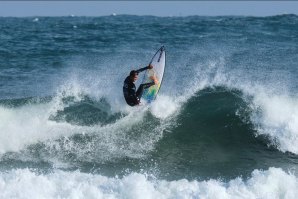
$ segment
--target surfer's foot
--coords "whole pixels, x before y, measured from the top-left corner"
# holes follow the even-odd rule
[[[155,85],[157,85],[159,83],[156,77],[154,76],[150,76],[150,79],[153,80]]]

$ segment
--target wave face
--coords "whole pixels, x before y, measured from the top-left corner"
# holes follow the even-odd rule
[[[296,196],[298,160],[298,34],[297,29],[298,17],[294,15],[284,15],[268,17],[144,17],[120,15],[101,17],[41,17],[37,20],[33,18],[0,18],[0,56],[0,113],[0,197],[9,198],[136,198],[218,198],[223,196],[227,198],[292,198]],[[165,45],[167,52],[167,65],[163,82],[158,98],[151,104],[132,108],[126,104],[122,95],[122,82],[131,70],[147,65],[154,53],[161,45]],[[289,186],[284,186],[283,181],[289,182]]]

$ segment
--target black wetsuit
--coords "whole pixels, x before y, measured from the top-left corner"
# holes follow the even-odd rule
[[[124,97],[128,105],[133,106],[137,105],[140,103],[140,99],[143,93],[144,89],[148,88],[153,85],[154,85],[154,82],[143,84],[140,85],[137,91],[136,92],[136,87],[132,80],[130,76],[126,77],[126,78],[124,82],[123,89],[123,91]],[[148,67],[144,67],[136,71],[138,73],[148,69]]]

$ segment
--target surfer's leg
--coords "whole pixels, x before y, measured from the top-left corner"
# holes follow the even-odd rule
[[[156,83],[153,82],[149,83],[141,84],[138,89],[136,93],[136,96],[140,99],[142,96],[144,89],[148,88],[153,85],[156,85],[154,84]]]
[[[132,97],[127,98],[125,99],[127,103],[129,106],[133,106],[137,105],[136,100]]]

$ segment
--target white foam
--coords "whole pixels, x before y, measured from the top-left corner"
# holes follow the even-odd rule
[[[0,154],[9,151],[18,151],[28,144],[36,143],[39,141],[44,141],[50,138],[54,139],[60,136],[66,135],[71,132],[75,127],[69,124],[65,123],[57,123],[48,119],[48,114],[49,106],[46,104],[41,104],[37,105],[27,105],[22,107],[16,108],[8,108],[0,107]]]
[[[122,178],[114,177],[107,177],[100,175],[85,174],[77,171],[73,172],[66,172],[58,170],[49,174],[38,174],[27,169],[19,169],[0,173],[0,198],[26,198],[30,199],[51,198],[73,198],[77,199],[82,198],[119,198],[152,199],[159,198],[163,199],[174,198],[201,198],[212,199],[217,198],[234,199],[247,198],[252,199],[256,198],[271,199],[279,198],[296,199],[298,192],[298,180],[296,176],[286,172],[279,168],[270,168],[266,171],[254,170],[252,175],[248,180],[244,180],[239,177],[235,179],[225,182],[213,179],[205,181],[189,181],[185,179],[174,181],[158,180],[151,176],[147,176],[146,174],[132,173]]]
[[[152,114],[156,117],[161,119],[165,119],[171,116],[178,111],[179,111],[179,104],[170,97],[168,96],[163,95],[159,95],[155,101],[153,102],[152,103],[150,107],[151,111]]]
[[[63,98],[67,96],[72,96],[74,101],[80,101],[82,96],[78,85],[74,84],[70,85],[66,84],[64,88],[60,90],[52,101],[47,103],[29,103],[20,107],[13,108],[1,107],[0,105],[0,154],[10,151],[16,152],[22,150],[28,145],[46,141],[47,140],[54,140],[63,136],[68,136],[79,133],[83,133],[91,130],[64,122],[55,122],[49,118],[58,111],[63,109],[65,105],[63,103]]]
[[[293,153],[298,154],[298,96],[292,96],[281,90],[275,90],[262,85],[256,85],[249,83],[245,83],[241,83],[232,85],[230,83],[228,84],[229,88],[234,88],[242,90],[245,95],[250,96],[248,97],[253,99],[247,101],[252,104],[250,104],[252,112],[250,116],[250,120],[254,125],[257,131],[257,135],[266,135],[270,137],[271,143],[275,146],[280,150],[284,152],[288,151]]]
[[[254,123],[255,124],[259,134],[265,134],[269,136],[274,139],[273,141],[281,151],[289,151],[298,154],[298,98],[285,95],[272,95],[263,92],[259,92],[259,93],[255,95],[253,103],[254,103],[253,109],[255,110],[251,118]]]

